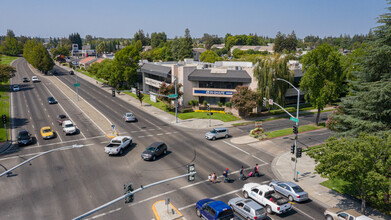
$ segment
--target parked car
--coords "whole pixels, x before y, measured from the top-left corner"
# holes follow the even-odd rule
[[[348,210],[344,210],[337,208],[329,208],[324,211],[324,215],[326,219],[327,220],[350,220],[373,220],[373,219],[362,214],[352,209]]]
[[[54,97],[48,97],[48,103],[51,104],[56,104],[57,102]]]
[[[123,117],[125,121],[126,122],[135,121],[136,119],[136,118],[133,113],[125,113]]]
[[[114,137],[111,141],[110,144],[105,147],[105,153],[108,153],[109,155],[120,154],[120,155],[122,154],[124,149],[132,144],[132,138],[129,136],[116,136],[118,137]]]
[[[29,79],[26,77],[24,77],[23,80],[23,82],[29,82]]]
[[[50,128],[52,127],[47,126],[46,127],[42,127],[40,130],[41,135],[43,139],[47,139],[54,138],[55,136],[54,131]]]
[[[31,134],[27,131],[29,130],[23,129],[18,132],[18,145],[27,145],[32,143],[32,141]]]
[[[208,131],[205,135],[205,138],[209,140],[216,140],[218,138],[223,138],[223,137],[227,138],[229,137],[228,130],[227,128],[214,128],[214,129],[209,132]]]
[[[54,75],[58,74],[57,73],[57,72],[54,68],[52,71],[53,76]]]
[[[152,144],[141,154],[142,159],[147,160],[151,160],[155,161],[158,156],[167,154],[167,146],[165,143],[161,142],[156,142]]]
[[[284,198],[280,194],[276,193],[273,189],[267,185],[263,185],[256,183],[248,183],[243,186],[242,191],[245,199],[246,198],[250,198],[257,202],[266,208],[266,210],[268,214],[272,214],[273,212],[279,214],[285,213],[291,210],[293,208],[292,207],[291,203],[288,203],[288,200]]]
[[[61,124],[66,120],[68,120],[67,116],[63,114],[61,114],[57,116],[57,123],[58,121],[59,125],[63,125]]]
[[[37,76],[33,76],[32,78],[32,82],[36,83],[34,82],[40,82],[40,81]]]
[[[292,182],[285,182],[277,181],[273,181],[268,185],[271,187],[277,192],[287,197],[288,197],[289,201],[294,201],[301,202],[305,201],[309,199],[308,193],[304,191],[301,187],[296,184]]]
[[[20,89],[19,85],[13,85],[12,89],[14,92],[19,91],[20,91]]]
[[[265,209],[260,205],[254,201],[250,199],[245,199],[240,197],[236,197],[236,198],[231,199],[228,201],[228,205],[233,209],[233,211],[237,213],[246,219],[266,219],[267,215]]]
[[[196,203],[196,215],[201,218],[209,220],[233,220],[235,216],[231,207],[225,203],[221,201],[217,201],[212,199],[202,199]]]
[[[71,120],[65,120],[65,122],[64,120],[62,124],[63,132],[67,133],[66,134],[66,135],[71,134],[75,134],[77,131],[77,129]]]
[[[74,75],[74,71],[70,70],[72,71],[69,71],[70,76],[71,75]]]

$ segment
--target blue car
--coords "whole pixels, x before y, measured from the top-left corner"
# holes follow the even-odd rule
[[[209,220],[232,220],[234,219],[234,215],[233,211],[231,207],[225,203],[221,201],[217,201],[212,199],[202,199],[196,203],[196,213],[198,217]]]

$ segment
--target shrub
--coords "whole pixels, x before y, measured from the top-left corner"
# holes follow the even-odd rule
[[[232,107],[232,103],[231,102],[227,102],[226,104],[225,102],[225,106],[231,108]]]
[[[183,113],[195,112],[194,111],[192,108],[185,108],[187,109],[183,109],[182,112]]]
[[[204,99],[203,104],[206,108],[207,104],[208,104],[206,100],[205,101]]]
[[[223,103],[222,102],[218,102],[218,106],[221,107],[223,106]]]
[[[191,100],[187,103],[191,106],[193,106],[193,107],[198,105],[199,103],[199,101],[197,100]]]

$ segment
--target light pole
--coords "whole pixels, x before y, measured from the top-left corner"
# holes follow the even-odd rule
[[[299,123],[298,125],[299,113],[299,107],[300,93],[300,89],[296,88],[293,84],[288,81],[284,79],[278,78],[275,79],[278,80],[283,81],[285,82],[292,86],[298,93],[297,98],[297,102],[296,123],[296,127],[298,131]],[[294,174],[294,178],[292,178],[296,181],[298,181],[297,172],[297,151],[298,147],[297,143],[298,137],[298,133],[296,133],[295,140],[295,157]]]
[[[175,84],[175,120],[177,124],[178,122],[178,117],[177,119],[178,109],[178,101],[177,86],[177,78],[178,77],[174,76]]]

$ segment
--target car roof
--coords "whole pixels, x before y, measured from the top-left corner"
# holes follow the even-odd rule
[[[134,115],[132,114],[134,113],[128,112],[124,114],[131,114]]]
[[[217,211],[222,211],[227,209],[231,209],[230,206],[225,203],[221,201],[214,201],[210,203],[209,202],[209,206],[212,208]]]
[[[51,129],[51,127],[49,126],[45,126],[47,127],[42,127],[41,130]]]
[[[165,143],[161,142],[155,142],[153,143],[148,147],[157,147]]]
[[[71,120],[66,120],[62,122],[64,123],[62,124],[73,124]]]
[[[117,136],[111,139],[114,140],[122,140],[124,138],[128,138],[128,136]]]
[[[20,130],[19,129],[18,133],[27,132],[28,134],[28,130],[24,129]]]
[[[216,130],[227,130],[227,128],[221,127],[219,128],[213,128]]]
[[[264,208],[263,207],[251,199],[247,199],[243,201],[245,202],[244,203],[250,207],[256,210],[260,209]]]
[[[287,185],[292,187],[297,186],[299,186],[295,183],[291,182],[281,182]]]
[[[355,210],[351,209],[347,210],[344,211],[344,212],[350,215],[355,217],[356,218],[360,216],[362,216],[364,215],[360,213]]]

